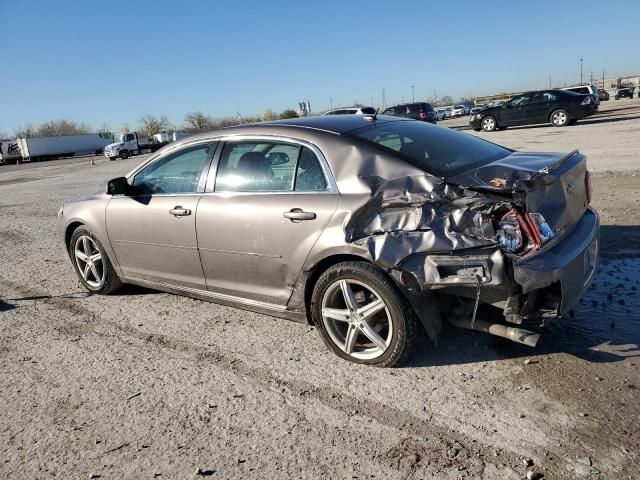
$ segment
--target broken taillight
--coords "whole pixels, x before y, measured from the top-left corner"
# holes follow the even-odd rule
[[[591,97],[588,95],[582,100],[581,105],[589,105],[591,102]]]
[[[592,186],[591,182],[590,173],[588,170],[585,173],[585,180],[584,178],[585,184],[585,188],[587,203],[590,204],[592,196]]]
[[[514,209],[510,209],[501,219],[496,234],[498,242],[503,249],[510,253],[525,253],[530,251],[539,249],[542,245],[554,237],[554,233],[544,217],[538,213],[533,213],[523,214]]]
[[[426,113],[422,111],[419,112],[420,119],[424,120],[425,118],[426,120]]]
[[[512,209],[503,216],[499,224],[499,227],[497,231],[497,238],[499,243],[503,249],[510,253],[517,253],[523,249],[524,245],[523,235],[518,218],[518,214],[516,210]]]

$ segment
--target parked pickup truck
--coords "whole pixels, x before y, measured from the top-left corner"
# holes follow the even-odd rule
[[[118,158],[126,159],[130,156],[143,153],[154,152],[171,142],[171,137],[165,133],[156,134],[151,138],[140,140],[136,132],[115,134],[114,138],[115,142],[104,147],[104,155],[111,160]]]

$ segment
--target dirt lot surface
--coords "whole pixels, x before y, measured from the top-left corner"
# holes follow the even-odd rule
[[[608,102],[619,109],[565,129],[546,127],[512,129],[486,136],[496,142],[529,150],[580,150],[587,154],[594,174],[594,204],[601,214],[603,255],[597,281],[574,314],[551,326],[536,350],[477,333],[448,328],[436,346],[425,342],[406,368],[384,370],[348,364],[329,353],[312,327],[183,297],[130,287],[110,297],[88,296],[78,282],[54,235],[55,214],[63,201],[103,188],[107,179],[126,173],[141,159],[111,162],[102,159],[92,168],[85,159],[0,168],[0,406],[0,477],[21,479],[158,478],[164,479],[233,478],[524,479],[529,470],[549,478],[640,479],[640,358],[640,170],[640,107],[640,102]]]

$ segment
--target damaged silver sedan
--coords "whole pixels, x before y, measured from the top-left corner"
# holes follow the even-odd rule
[[[110,180],[106,190],[66,204],[59,211],[58,230],[65,249],[81,282],[91,292],[108,294],[126,282],[314,324],[331,351],[350,361],[380,366],[396,366],[409,355],[422,328],[430,338],[437,338],[444,320],[461,327],[481,330],[535,347],[540,335],[534,329],[572,309],[592,280],[597,269],[599,222],[596,212],[589,207],[591,191],[585,156],[575,151],[568,154],[516,152],[463,133],[417,121],[372,115],[315,117],[235,127],[188,138],[165,147],[126,176]],[[500,316],[489,323],[486,311]]]

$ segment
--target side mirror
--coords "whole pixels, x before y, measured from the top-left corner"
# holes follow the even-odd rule
[[[130,193],[132,187],[128,183],[127,179],[124,177],[120,177],[109,180],[107,184],[107,194],[112,195],[126,195]]]

